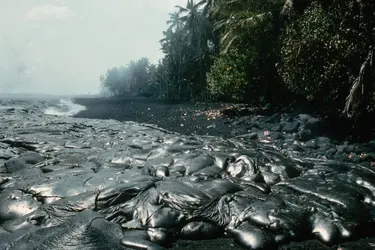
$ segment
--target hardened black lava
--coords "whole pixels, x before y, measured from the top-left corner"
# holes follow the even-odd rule
[[[375,240],[365,236],[375,236],[373,231],[375,215],[375,172],[370,162],[359,164],[314,157],[301,150],[286,150],[276,144],[271,132],[225,138],[212,136],[189,136],[171,132],[155,126],[138,123],[50,116],[44,115],[36,105],[31,107],[15,102],[16,108],[0,108],[0,249],[163,249],[167,248],[184,249],[353,249],[371,249]],[[313,145],[317,153],[333,147],[328,138],[320,138]],[[302,121],[295,129],[291,121],[282,125],[281,131],[289,134],[303,126]]]

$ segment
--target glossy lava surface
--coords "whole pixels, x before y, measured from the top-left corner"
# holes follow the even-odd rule
[[[237,137],[230,139],[206,136],[185,136],[150,125],[110,120],[97,120],[43,115],[40,105],[14,101],[3,102],[0,117],[0,249],[159,249],[170,248],[178,240],[205,240],[229,237],[241,247],[251,249],[278,249],[293,241],[317,240],[329,246],[359,239],[374,226],[375,170],[367,166],[312,158],[279,149],[269,141],[257,142]]]

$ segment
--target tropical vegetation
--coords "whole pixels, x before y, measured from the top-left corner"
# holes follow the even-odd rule
[[[199,1],[187,0],[186,6],[176,6],[176,12],[170,14],[169,28],[163,32],[164,37],[160,42],[164,56],[155,66],[143,58],[128,65],[110,69],[101,78],[103,89],[111,95],[122,95],[127,94],[151,96],[157,98],[186,101],[196,100],[205,101],[229,101],[250,103],[256,105],[263,105],[267,103],[278,105],[305,103],[315,105],[316,109],[324,111],[331,110],[344,115],[355,121],[359,121],[371,111],[374,105],[375,71],[374,47],[375,43],[375,1],[361,0],[207,0]]]

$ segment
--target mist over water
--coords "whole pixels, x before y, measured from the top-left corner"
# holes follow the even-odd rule
[[[65,95],[82,94],[95,94],[99,92],[100,83],[99,78],[108,68],[126,64],[130,61],[145,57],[156,63],[162,55],[158,41],[162,38],[162,32],[167,26],[168,13],[172,12],[175,5],[184,5],[186,1],[174,0],[139,0],[135,1],[121,0],[99,0],[95,1],[87,0],[1,0],[0,5],[0,93],[20,93]]]
[[[57,105],[49,107],[43,112],[48,115],[63,116],[72,116],[86,109],[87,108],[83,106],[75,103],[70,99],[61,99]]]

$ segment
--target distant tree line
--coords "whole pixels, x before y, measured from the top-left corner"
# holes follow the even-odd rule
[[[108,69],[106,73],[100,76],[100,79],[102,87],[102,94],[109,96],[139,95],[146,95],[156,93],[156,91],[152,90],[153,85],[152,82],[152,78],[154,74],[156,66],[153,64],[151,64],[147,58],[142,58],[137,61],[132,61],[126,66],[115,67]]]
[[[176,12],[170,14],[169,27],[164,33],[164,37],[160,42],[164,56],[156,66],[143,58],[124,67],[109,69],[101,79],[103,88],[112,95],[144,95],[174,100],[235,101],[263,105],[264,103],[285,104],[292,102],[304,102],[315,104],[318,109],[339,111],[354,120],[359,119],[374,106],[375,64],[374,52],[375,26],[375,1],[362,0],[203,0],[198,2],[191,0],[187,0],[186,6],[176,6]]]

